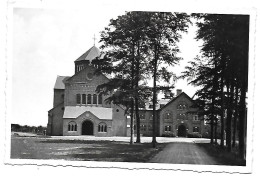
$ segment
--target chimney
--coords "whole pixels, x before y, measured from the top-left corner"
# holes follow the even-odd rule
[[[182,93],[182,89],[177,89],[177,91],[176,96],[177,96]]]

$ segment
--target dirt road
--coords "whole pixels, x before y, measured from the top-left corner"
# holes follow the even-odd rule
[[[159,163],[164,163],[183,164],[198,164],[215,165],[219,164],[214,158],[210,156],[205,152],[203,148],[201,148],[195,143],[185,143],[181,142],[183,143],[172,143],[168,144],[165,148],[152,159],[151,158],[150,162]]]

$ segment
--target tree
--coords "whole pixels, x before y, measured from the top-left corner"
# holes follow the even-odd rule
[[[145,45],[145,38],[144,31],[147,26],[147,21],[150,19],[146,16],[150,13],[144,12],[128,12],[124,15],[120,16],[116,19],[110,21],[109,27],[105,28],[105,30],[101,32],[101,42],[103,42],[102,48],[107,50],[107,57],[110,58],[112,63],[111,70],[115,77],[113,78],[118,78],[122,77],[130,82],[130,86],[128,91],[131,93],[130,97],[132,98],[131,103],[131,122],[133,122],[133,116],[132,111],[135,110],[135,114],[137,123],[137,137],[136,142],[140,143],[140,129],[139,106],[140,98],[145,98],[145,96],[140,96],[141,92],[140,87],[140,80],[146,79],[143,73],[145,67],[144,56],[147,55],[147,48]],[[122,89],[119,86],[117,89]]]
[[[155,127],[155,117],[156,95],[158,90],[166,87],[157,87],[157,80],[162,77],[168,83],[173,74],[167,70],[167,67],[158,67],[162,64],[172,65],[176,63],[181,59],[175,55],[179,52],[176,42],[177,43],[181,37],[180,32],[186,32],[188,27],[189,19],[188,14],[176,13],[140,12],[128,12],[124,15],[120,16],[116,19],[110,21],[109,27],[105,28],[105,31],[101,32],[101,41],[105,44],[101,47],[104,49],[108,49],[107,53],[107,57],[111,59],[113,66],[112,70],[115,76],[114,78],[123,77],[128,80],[131,80],[129,93],[130,91],[134,101],[132,105],[134,105],[137,124],[137,142],[140,142],[140,129],[139,106],[142,101],[149,98],[145,95],[151,90],[149,88],[142,85],[141,81],[144,81],[147,77],[148,73],[152,73],[154,81],[153,92],[153,113],[154,117],[153,126],[153,144],[155,147],[155,138],[156,134]],[[121,89],[119,86],[117,89]]]
[[[160,77],[166,79],[164,80],[169,81],[162,76],[170,75],[166,68],[162,68],[162,70],[159,70],[159,65],[164,64],[169,65],[173,65],[177,63],[181,58],[176,56],[179,51],[177,43],[181,37],[181,32],[187,32],[188,25],[190,22],[188,14],[180,13],[156,12],[151,14],[150,21],[149,25],[146,31],[150,52],[152,56],[148,58],[148,63],[152,63],[149,66],[151,73],[152,71],[153,83],[153,137],[152,144],[154,148],[156,145],[156,115],[157,93],[158,90],[157,85],[157,81]]]

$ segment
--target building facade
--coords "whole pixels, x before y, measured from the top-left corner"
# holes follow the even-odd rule
[[[53,136],[76,136],[83,135],[106,136],[130,136],[130,116],[125,115],[125,110],[123,106],[105,103],[105,99],[111,95],[105,95],[101,93],[97,93],[96,89],[98,85],[108,82],[110,80],[103,74],[95,75],[96,66],[91,64],[92,60],[98,57],[102,59],[101,53],[97,47],[94,46],[75,61],[75,73],[72,77],[64,76],[57,76],[56,82],[54,88],[54,93],[53,108],[48,111],[48,117],[47,134]],[[191,98],[185,93],[180,90],[177,90],[178,92],[175,97],[160,100],[156,112],[156,130],[158,136],[186,136],[191,133],[202,134],[204,125],[204,121],[198,115],[199,109]],[[140,126],[142,136],[152,136],[152,122],[153,118],[151,106],[148,102],[145,108],[140,109]]]

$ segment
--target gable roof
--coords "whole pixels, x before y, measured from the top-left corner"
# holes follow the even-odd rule
[[[168,105],[176,100],[181,96],[183,95],[184,96],[190,100],[191,102],[195,104],[193,99],[192,99],[184,92],[181,93],[177,96],[172,99],[166,104],[162,107],[159,109],[162,109]]]
[[[100,119],[107,120],[112,120],[112,108],[97,107],[83,106],[65,106],[65,110],[64,113],[63,118],[76,118],[83,114],[83,113],[88,112],[92,113],[94,115]]]
[[[75,63],[76,61],[89,60],[90,62],[97,57],[99,57],[101,53],[100,53],[99,49],[95,46],[91,47],[88,51],[83,54],[76,60],[75,59]]]
[[[54,89],[65,89],[65,85],[64,82],[69,78],[71,77],[65,76],[57,76],[56,81],[54,87]]]

